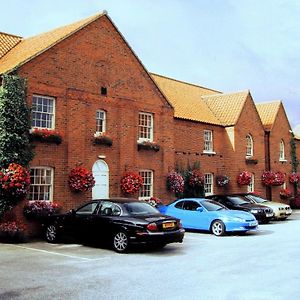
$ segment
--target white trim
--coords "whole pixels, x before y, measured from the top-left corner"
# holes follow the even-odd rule
[[[143,186],[139,192],[139,196],[138,199],[141,200],[146,200],[150,199],[153,195],[153,188],[154,178],[154,174],[153,170],[145,169],[141,170],[139,170],[139,173],[140,177],[142,172],[147,172],[151,174],[151,176],[150,181],[151,179],[150,186],[150,195],[148,196],[143,197],[141,196],[140,195],[142,191],[144,186],[146,186],[146,184],[143,184]]]
[[[153,141],[154,129],[154,117],[153,113],[139,112],[138,117],[138,142],[150,141],[151,142]],[[140,128],[142,127],[151,129],[150,130],[150,137],[144,138],[145,137],[140,137]],[[144,125],[140,125],[140,117],[143,116],[150,117],[150,127],[148,124]]]
[[[106,132],[106,114],[107,114],[105,110],[99,110],[101,109],[97,110],[96,111],[96,134],[99,133],[101,134],[102,133]],[[102,129],[104,130],[100,131],[97,131],[98,123],[97,125],[98,121],[98,120],[102,120]],[[98,119],[97,116],[98,112],[103,113],[103,119]]]
[[[56,111],[56,98],[54,97],[41,95],[39,94],[33,94],[32,97],[32,103],[33,101],[33,97],[38,97],[50,100],[54,101],[53,102],[53,110],[51,123],[51,127],[47,127],[31,126],[31,128],[45,129],[49,129],[53,130],[55,129]],[[32,117],[33,110],[31,110],[31,124],[33,120]],[[43,112],[33,111],[39,113],[45,113]],[[49,114],[50,116],[50,113],[46,113]],[[32,104],[33,106],[33,103]]]
[[[204,190],[205,196],[213,195],[214,193],[214,177],[213,173],[205,173],[204,176]],[[206,192],[205,189],[205,188],[208,184],[206,182],[207,176],[208,174],[211,180],[209,186],[211,191],[210,192]]]
[[[213,131],[211,130],[205,129],[203,132],[204,148],[203,153],[210,153],[214,152],[213,149],[214,151],[213,138]],[[208,146],[209,149],[205,149],[208,144],[209,148]],[[208,137],[210,139],[205,139]]]
[[[251,134],[247,134],[246,139],[246,159],[248,158],[252,158],[254,154],[254,143],[253,138]],[[250,150],[250,152],[247,151]],[[248,143],[249,141],[249,145]]]
[[[51,178],[50,176],[51,183],[49,184],[40,185],[38,184],[30,184],[31,187],[38,186],[50,186],[49,189],[49,199],[47,200],[43,200],[41,201],[46,201],[53,202],[54,178],[54,168],[47,166],[31,166],[29,171],[38,169],[45,170],[50,170],[51,173],[50,174]],[[38,199],[28,199],[31,201],[40,200]],[[29,191],[29,197],[31,193]]]

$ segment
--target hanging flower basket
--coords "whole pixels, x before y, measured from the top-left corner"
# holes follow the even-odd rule
[[[240,173],[237,178],[237,183],[240,185],[249,185],[251,181],[252,175],[249,171],[244,171]]]
[[[286,189],[281,189],[279,195],[280,193],[280,198],[283,199],[288,199],[292,197],[292,194],[291,189],[290,191],[287,187]]]
[[[294,173],[289,174],[289,182],[293,184],[295,184],[299,182],[300,180],[300,174],[298,173],[292,172]]]
[[[261,179],[263,184],[267,186],[272,186],[274,184],[275,178],[275,173],[271,171],[264,171],[262,174],[262,175]]]
[[[160,150],[160,146],[157,143],[149,141],[141,141],[143,142],[139,142],[137,143],[138,149],[139,150],[152,150],[156,151],[156,152]]]
[[[30,177],[29,173],[27,169],[20,165],[15,163],[11,163],[8,167],[7,169],[2,169],[0,172],[0,183],[1,191],[4,195],[9,197],[13,197],[17,199],[24,199],[27,194],[29,189],[30,183]]]
[[[105,133],[96,132],[94,135],[93,143],[96,145],[101,145],[112,146],[113,142],[111,138],[112,137],[110,137]]]
[[[145,201],[150,204],[150,205],[154,207],[158,207],[158,206],[162,205],[162,202],[159,198],[155,197],[151,197],[150,199],[146,199]]]
[[[137,173],[132,172],[128,172],[122,177],[120,185],[122,192],[127,195],[132,195],[138,192],[143,185],[143,178]]]
[[[277,172],[275,173],[275,177],[272,185],[275,186],[279,186],[283,184],[284,184],[285,180],[285,175],[284,173],[279,171],[280,172]]]
[[[181,193],[184,191],[184,180],[182,175],[176,172],[172,172],[168,174],[167,179],[167,187],[169,191],[176,193],[176,194]]]
[[[92,173],[85,168],[83,167],[76,167],[71,170],[71,171],[69,175],[69,180],[68,182],[71,190],[75,192],[79,192],[88,191],[90,190],[94,187],[95,183],[94,177]]]
[[[204,176],[200,171],[195,169],[196,170],[192,170],[190,173],[189,181],[188,182],[189,186],[194,187],[202,187],[204,184]]]
[[[229,176],[225,175],[218,175],[216,178],[216,182],[217,186],[222,187],[223,187],[229,184],[230,180]]]
[[[60,135],[59,131],[45,128],[41,129],[39,128],[35,128],[30,130],[30,139],[33,141],[37,141],[45,143],[54,143],[58,145],[61,144],[62,140],[61,133]]]

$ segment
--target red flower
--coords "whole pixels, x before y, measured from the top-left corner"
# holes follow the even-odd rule
[[[76,167],[71,170],[69,177],[69,185],[72,191],[88,191],[92,189],[94,187],[95,183],[94,177],[92,173],[86,169],[82,167]]]
[[[237,180],[238,184],[243,185],[249,185],[251,181],[252,175],[249,171],[244,171],[242,172],[238,175]]]
[[[289,175],[289,179],[290,183],[298,183],[300,180],[300,174],[298,173],[294,173],[296,172],[292,173]]]
[[[190,172],[191,176],[190,176],[188,184],[192,187],[200,187],[204,185],[204,176],[200,171],[195,169]]]
[[[143,184],[143,178],[137,173],[131,172],[127,172],[123,177],[121,180],[121,189],[124,194],[132,195],[133,194],[137,193],[142,186]]]

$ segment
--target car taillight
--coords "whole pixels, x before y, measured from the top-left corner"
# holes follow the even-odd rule
[[[150,231],[157,231],[158,230],[157,225],[156,223],[151,223],[147,225],[147,229]]]

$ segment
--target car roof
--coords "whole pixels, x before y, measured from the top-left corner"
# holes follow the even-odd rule
[[[204,198],[181,198],[183,199],[178,199],[174,201],[191,201],[189,200],[193,201],[197,201],[202,202],[208,200]]]
[[[141,202],[143,201],[133,198],[125,198],[118,197],[114,198],[100,199],[94,199],[91,201],[108,201],[116,203],[122,203],[137,202]]]

